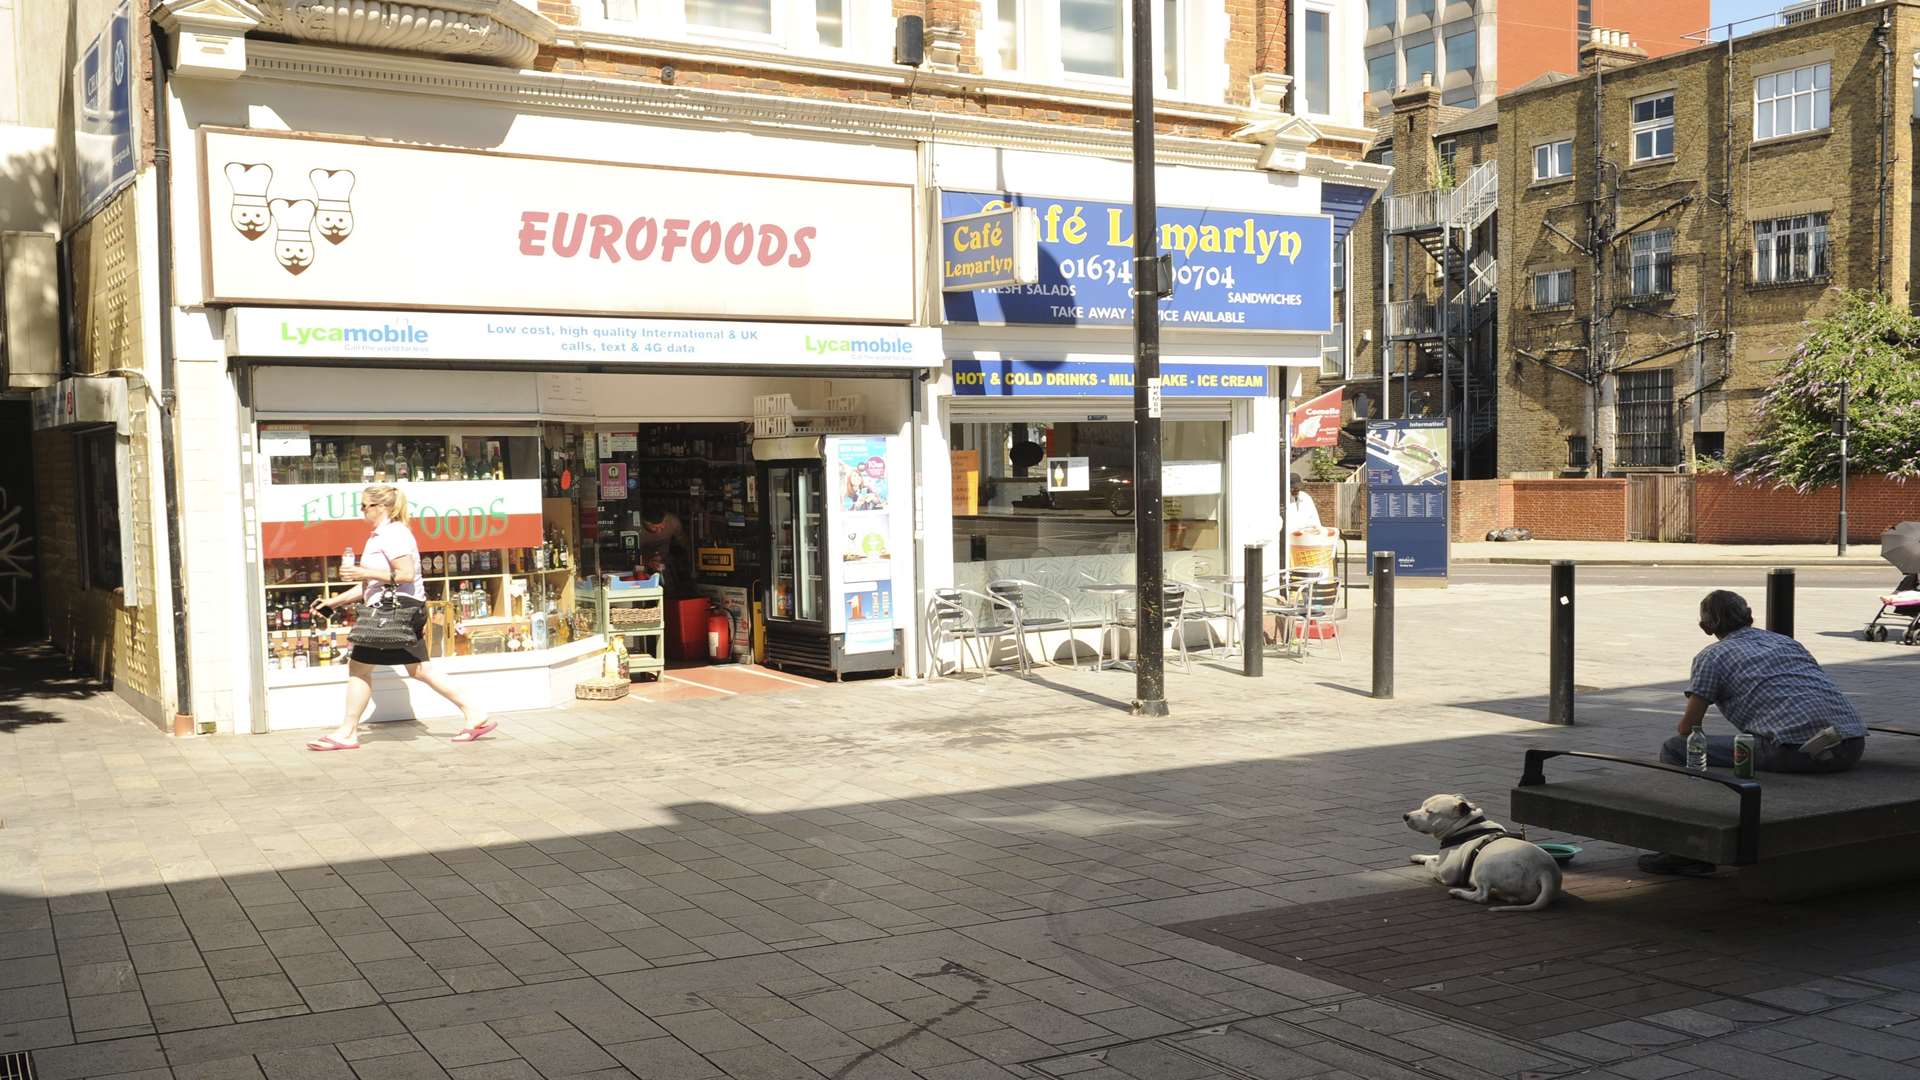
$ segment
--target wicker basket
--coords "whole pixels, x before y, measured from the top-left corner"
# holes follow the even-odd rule
[[[627,605],[610,606],[608,614],[610,625],[618,629],[629,629],[639,627],[653,627],[662,625],[663,604],[650,604],[645,606]]]
[[[577,699],[588,700],[617,700],[628,696],[631,690],[631,683],[629,679],[601,677],[595,677],[583,680],[575,685],[575,695]]]

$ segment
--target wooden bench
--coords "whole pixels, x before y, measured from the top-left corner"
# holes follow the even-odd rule
[[[1823,775],[1762,773],[1752,780],[1736,779],[1729,768],[1696,772],[1657,761],[1573,750],[1528,749],[1522,778],[1510,795],[1511,818],[1517,823],[1738,867],[1740,891],[1751,896],[1786,899],[1920,877],[1920,793],[1920,737],[1920,732],[1870,726],[1871,737],[1861,762],[1846,773]],[[1564,756],[1629,767],[1550,783],[1546,775],[1546,762]]]

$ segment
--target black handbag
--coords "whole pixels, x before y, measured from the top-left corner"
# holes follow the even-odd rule
[[[418,598],[399,595],[394,587],[387,587],[378,602],[356,604],[355,622],[349,633],[349,641],[355,646],[383,649],[402,649],[411,647],[420,640],[426,620],[426,603]]]

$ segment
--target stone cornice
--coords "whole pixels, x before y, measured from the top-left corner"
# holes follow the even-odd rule
[[[767,52],[711,43],[649,38],[606,31],[563,28],[555,35],[554,45],[616,56],[643,56],[678,65],[731,65],[850,82],[872,83],[892,87],[914,86],[925,90],[1110,110],[1120,115],[1131,111],[1131,94],[973,74],[921,70],[916,76],[910,69],[826,57],[793,55],[771,56]],[[1241,106],[1204,104],[1173,99],[1156,99],[1156,116],[1240,126],[1276,116],[1272,111]]]
[[[557,27],[551,20],[513,0],[254,0],[261,15],[260,31],[306,43],[403,52],[520,67],[531,64],[541,46],[552,41]]]
[[[784,130],[866,140],[908,143],[924,140],[1069,153],[1123,160],[1131,157],[1129,130],[909,109],[891,106],[703,88],[690,88],[584,74],[509,70],[416,57],[260,41],[250,42],[246,76],[265,80],[493,102],[531,111],[589,114],[687,126]],[[1158,141],[1157,156],[1162,163],[1248,169],[1257,167],[1263,144],[1162,135]]]

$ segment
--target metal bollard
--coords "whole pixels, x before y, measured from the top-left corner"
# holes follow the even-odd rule
[[[1791,568],[1774,568],[1769,571],[1766,586],[1766,596],[1765,629],[1790,637],[1794,636],[1795,610],[1795,570]]]
[[[1264,646],[1263,559],[1263,546],[1249,544],[1244,546],[1243,565],[1243,620],[1242,635],[1243,675],[1250,677],[1263,677]]]
[[[1377,699],[1392,699],[1394,695],[1394,579],[1395,553],[1390,551],[1373,552],[1372,579],[1373,607],[1373,647],[1372,696]]]
[[[1561,725],[1574,724],[1575,564],[1567,560],[1557,560],[1551,563],[1550,606],[1550,680],[1548,722]]]

